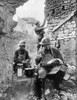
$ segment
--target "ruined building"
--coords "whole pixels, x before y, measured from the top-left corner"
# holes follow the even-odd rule
[[[61,47],[59,48],[61,52],[63,55],[65,62],[71,63],[69,62],[76,64],[76,59],[75,55],[77,51],[76,50],[76,33],[75,35],[76,31],[76,17],[74,13],[76,9],[76,0],[45,0],[45,14],[47,19],[48,33],[52,41],[53,42],[59,40],[60,40],[60,43]],[[17,44],[20,39],[21,38],[16,37],[14,33],[14,36],[12,30],[15,25],[15,22],[13,21],[13,17],[16,11],[16,8],[28,1],[29,0],[0,0],[0,19],[1,17],[4,21],[5,26],[3,30],[3,31],[7,33],[5,36],[4,36],[0,34],[0,83],[2,78],[3,80],[8,79],[6,78],[12,75],[10,75],[12,67],[13,55],[15,48],[15,43]]]

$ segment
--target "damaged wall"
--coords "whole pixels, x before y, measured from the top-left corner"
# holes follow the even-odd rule
[[[45,10],[45,14],[47,18],[48,24],[48,32],[51,39],[52,40],[56,41],[58,38],[60,41],[61,45],[60,49],[66,63],[70,63],[70,62],[74,64],[76,64],[75,59],[75,53],[76,43],[75,36],[76,28],[76,24],[75,19],[76,21],[74,14],[75,9],[76,11],[76,0],[46,0],[45,4],[46,4]]]
[[[18,0],[0,0],[0,16],[5,22],[5,24],[4,31],[8,33],[11,33],[11,28],[12,28],[14,24],[13,17],[16,11],[16,8],[20,6],[21,5],[22,5],[29,0],[20,0],[22,1]]]
[[[29,0],[0,0],[0,17],[3,21],[4,19],[4,25],[5,25],[2,31],[3,32],[8,33],[5,35],[1,34],[1,31],[0,34],[0,84],[1,82],[3,83],[6,79],[7,81],[5,82],[8,82],[9,78],[8,80],[9,77],[11,80],[12,72],[12,68],[13,56],[15,49],[15,44],[18,44],[19,40],[24,36],[19,36],[21,37],[19,39],[17,34],[17,36],[16,36],[13,31],[13,26],[14,28],[17,24],[17,23],[13,21],[13,17],[16,11],[16,8],[28,1]],[[21,35],[21,33],[19,34]]]

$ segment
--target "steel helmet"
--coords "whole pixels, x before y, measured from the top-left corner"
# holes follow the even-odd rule
[[[26,45],[26,42],[23,40],[19,42],[19,46]]]
[[[43,38],[39,44],[42,45],[50,45],[50,39],[48,38]]]

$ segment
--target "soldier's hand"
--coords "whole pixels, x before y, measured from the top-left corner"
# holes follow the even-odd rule
[[[22,63],[27,63],[26,60],[23,60]]]
[[[29,63],[31,61],[28,59],[27,58],[26,63]]]
[[[22,63],[26,63],[25,59],[24,61],[23,59]]]

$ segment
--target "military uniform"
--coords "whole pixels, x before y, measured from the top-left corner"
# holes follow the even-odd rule
[[[49,70],[52,70],[53,67],[58,66],[60,65],[58,61],[49,65],[47,65],[47,62],[51,60],[56,58],[60,59],[63,63],[64,65],[64,61],[62,57],[62,56],[57,48],[52,48],[50,47],[49,49],[45,49],[43,55],[42,53],[41,57],[39,53],[37,57],[35,60],[37,65],[40,64],[40,67],[43,68],[42,71],[39,71],[40,76],[45,79],[48,78],[54,81],[54,89],[55,87],[58,91],[60,89],[59,87],[60,81],[61,83],[63,78],[65,74],[65,72],[61,70],[60,70],[55,74],[49,75],[47,74],[51,71]],[[38,90],[40,90],[38,88],[41,88],[42,81],[39,80],[41,79],[37,79],[35,83],[37,83],[36,85],[36,89],[34,90],[37,90],[36,93],[38,91],[39,95],[41,92],[39,91]],[[42,45],[50,45],[49,41],[50,42],[51,41],[44,39],[41,41],[43,42],[47,42],[43,44],[43,43],[40,44]],[[40,87],[38,87],[38,84],[37,86],[38,82]]]
[[[30,58],[27,51],[25,50],[21,50],[19,49],[15,51],[14,60],[14,64],[15,62],[14,66],[14,70],[16,73],[17,70],[17,66],[16,68],[17,64],[18,63],[22,63],[23,60],[31,59]],[[27,67],[28,67],[26,63],[22,65],[25,67],[23,69]]]
[[[39,44],[43,38],[45,33],[44,30],[45,29],[41,26],[36,26],[35,28],[35,32],[38,37],[37,36],[38,40],[37,43],[38,41],[37,46],[37,50],[39,50],[40,46]]]
[[[30,60],[30,58],[27,50],[23,49],[19,49],[15,51],[14,56],[14,64],[13,69],[16,74],[17,70],[17,67],[16,67],[18,63],[22,63],[22,61]],[[29,66],[25,63],[23,63],[23,69],[27,67]],[[26,44],[23,44],[23,41],[20,45],[21,46]]]

